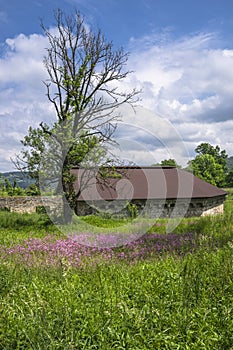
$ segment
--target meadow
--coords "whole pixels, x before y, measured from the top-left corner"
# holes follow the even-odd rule
[[[85,232],[80,224],[80,239],[77,241],[53,225],[44,214],[19,214],[0,211],[0,309],[0,350],[25,349],[41,350],[118,349],[142,350],[153,349],[210,349],[222,350],[233,349],[233,191],[231,190],[226,202],[224,214],[213,217],[191,218],[183,219],[173,232],[166,233],[166,219],[157,220],[148,232],[122,246],[111,247],[112,235],[122,223],[118,220],[92,216],[83,218],[83,222],[91,224],[98,233],[98,246],[80,244],[81,239],[85,240]],[[101,248],[101,239],[105,244]]]

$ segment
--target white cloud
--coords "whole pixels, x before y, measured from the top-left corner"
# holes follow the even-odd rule
[[[54,116],[48,103],[45,95],[46,91],[42,81],[46,79],[45,71],[42,60],[45,53],[45,48],[48,44],[44,36],[35,34],[28,36],[21,34],[13,39],[7,39],[4,54],[0,60],[0,102],[1,106],[0,117],[0,135],[1,139],[0,146],[0,171],[5,171],[13,168],[10,158],[21,149],[20,139],[22,139],[27,132],[29,125],[36,127],[41,120],[48,121]]]
[[[124,150],[126,158],[140,164],[152,164],[166,158],[174,158],[183,165],[193,155],[195,147],[201,142],[208,142],[214,145],[219,144],[222,149],[226,149],[229,155],[233,155],[233,122],[232,118],[233,108],[232,92],[233,74],[233,48],[220,49],[213,34],[199,34],[177,40],[169,40],[169,33],[163,33],[162,37],[158,35],[145,38],[131,40],[131,54],[128,67],[135,72],[122,84],[122,88],[142,87],[143,91],[141,104],[143,107],[140,113],[135,114],[123,109],[123,120],[129,126],[119,130],[117,137],[123,139],[125,143]],[[0,59],[0,102],[1,106],[0,117],[0,171],[6,171],[12,167],[9,159],[21,148],[19,140],[25,135],[29,126],[37,126],[39,122],[52,120],[54,115],[52,107],[47,101],[45,88],[42,81],[46,79],[46,73],[42,62],[48,42],[44,36],[34,34],[27,36],[21,34],[14,38],[7,39],[5,46],[5,53]]]
[[[233,155],[233,101],[232,96],[233,74],[233,49],[219,48],[218,38],[213,34],[199,34],[172,41],[168,35],[161,40],[156,36],[147,37],[136,40],[131,40],[131,54],[129,65],[135,71],[127,85],[141,87],[143,91],[141,104],[159,115],[169,119],[183,140],[189,152],[193,157],[195,147],[202,142],[208,142],[214,145],[219,144],[222,149],[226,149],[229,155]],[[151,121],[144,117],[143,124],[153,132]]]
[[[200,34],[190,38],[188,37],[181,40],[158,43],[153,43],[153,38],[150,39],[150,45],[148,45],[148,37],[145,44],[142,39],[135,46],[131,48],[132,52],[130,63],[133,67],[135,74],[134,80],[138,80],[145,89],[143,102],[150,108],[172,120],[186,119],[191,120],[201,119],[205,118],[210,121],[231,119],[233,117],[228,113],[221,113],[224,108],[230,109],[233,107],[232,98],[233,64],[233,50],[216,49],[212,47],[215,43],[214,36],[209,34]]]
[[[7,49],[4,57],[0,61],[0,74],[1,84],[22,84],[31,88],[37,88],[42,81],[46,77],[44,68],[43,67],[43,56],[45,53],[45,47],[47,46],[47,42],[46,38],[41,35],[34,34],[27,37],[26,35],[20,34],[16,38],[12,39],[6,39],[6,45]]]
[[[122,123],[119,123],[116,135],[116,140],[119,145],[116,153],[123,158],[134,163],[142,165],[153,164],[157,163],[166,158],[175,158],[180,164],[185,165],[190,156],[182,136],[178,130],[178,128],[167,119],[158,115],[154,112],[141,106],[138,106],[133,109],[127,105],[125,105],[120,108],[122,116],[124,116]]]

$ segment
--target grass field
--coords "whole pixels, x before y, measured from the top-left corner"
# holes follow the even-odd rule
[[[183,219],[174,232],[165,235],[166,220],[159,220],[152,224],[149,232],[143,235],[137,240],[115,248],[99,248],[95,246],[86,246],[62,233],[43,215],[22,215],[0,211],[0,242],[1,246],[0,285],[0,350],[25,349],[47,350],[112,349],[183,349],[201,349],[222,350],[233,349],[233,190],[225,203],[225,214],[214,217]],[[106,231],[109,231],[110,238],[122,222],[95,217],[89,217],[84,219],[95,227],[98,233],[105,232],[98,238],[106,240]],[[85,234],[80,225],[80,235]]]

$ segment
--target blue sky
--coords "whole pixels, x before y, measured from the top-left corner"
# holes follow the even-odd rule
[[[10,37],[13,37],[20,33],[28,35],[34,33],[40,33],[40,24],[39,19],[41,18],[47,23],[53,23],[53,10],[59,7],[67,11],[77,8],[83,13],[90,22],[96,26],[101,27],[106,36],[117,44],[127,46],[131,37],[139,37],[168,28],[173,32],[174,36],[179,36],[199,32],[218,32],[222,37],[225,42],[233,40],[233,19],[232,14],[233,8],[233,4],[231,0],[195,0],[182,0],[178,1],[166,0],[74,0],[8,0],[10,1],[0,0],[0,38],[1,42]]]
[[[46,99],[44,86],[42,82],[46,77],[42,62],[47,43],[41,32],[40,18],[50,27],[54,27],[53,10],[59,7],[68,13],[76,7],[83,14],[88,25],[94,28],[101,28],[108,40],[112,40],[116,47],[122,46],[131,53],[127,67],[133,72],[125,85],[130,88],[135,87],[142,89],[140,105],[144,108],[135,118],[128,110],[124,110],[124,118],[116,136],[122,143],[126,158],[140,164],[150,164],[169,157],[175,158],[183,164],[194,155],[193,151],[200,142],[208,142],[214,145],[219,144],[222,149],[226,149],[229,155],[233,155],[233,43],[233,2],[229,0],[218,1],[214,0],[183,0],[179,1],[165,0],[39,0],[0,0],[0,101],[1,105],[0,116],[0,172],[14,169],[10,160],[21,148],[19,140],[25,135],[29,126],[37,126],[42,119],[48,122],[54,118],[54,114]],[[131,133],[130,124],[137,128]]]

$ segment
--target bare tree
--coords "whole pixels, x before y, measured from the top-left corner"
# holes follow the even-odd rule
[[[83,128],[92,130],[94,129],[105,137],[109,137],[109,130],[106,126],[116,119],[114,112],[118,106],[125,102],[132,103],[137,91],[125,92],[118,92],[117,83],[127,77],[130,71],[124,71],[128,58],[128,53],[124,53],[123,49],[114,51],[112,42],[107,42],[99,29],[97,33],[94,32],[85,25],[84,20],[80,13],[76,12],[74,16],[67,16],[59,9],[55,15],[57,30],[55,34],[48,29],[42,24],[43,30],[49,41],[49,46],[44,62],[49,78],[45,83],[47,88],[47,95],[49,100],[54,106],[59,122],[65,123],[71,115],[73,123],[72,131],[74,138]],[[104,129],[102,133],[102,126]]]
[[[116,128],[116,123],[119,117],[117,108],[124,103],[134,104],[138,92],[134,89],[130,92],[121,90],[120,82],[126,78],[130,72],[126,68],[127,61],[129,55],[122,49],[114,50],[113,43],[107,41],[100,30],[95,31],[87,26],[81,14],[77,11],[71,15],[67,15],[60,9],[55,12],[56,28],[51,30],[41,23],[44,34],[48,39],[49,44],[44,60],[44,64],[48,74],[48,79],[44,82],[47,90],[47,97],[55,109],[57,121],[51,128],[42,122],[40,124],[41,131],[52,139],[60,147],[61,153],[62,172],[61,176],[64,193],[64,203],[71,203],[74,199],[73,186],[74,178],[69,174],[73,165],[78,166],[80,161],[74,160],[80,150],[79,144],[81,139],[95,138],[96,144],[101,145],[112,140],[112,136]],[[66,221],[70,220],[69,208],[64,204],[64,216]]]

